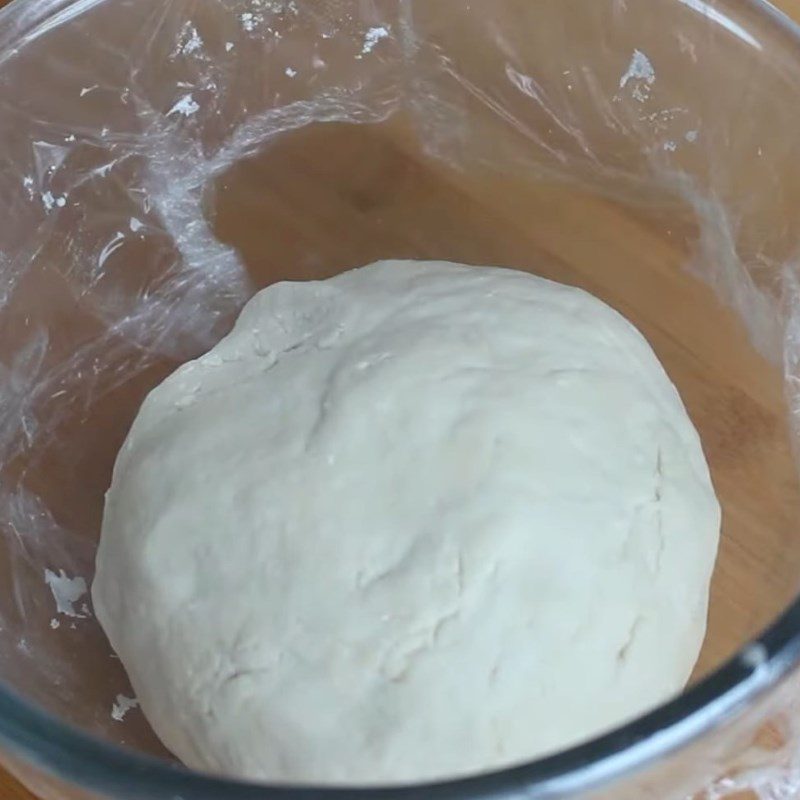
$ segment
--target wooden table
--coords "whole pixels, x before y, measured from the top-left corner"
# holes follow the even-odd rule
[[[29,792],[10,775],[4,772],[0,774],[0,796],[9,800],[38,800]]]
[[[35,800],[35,798],[10,776],[0,771],[0,797],[4,800]],[[800,0],[774,0],[775,4],[800,20]],[[576,261],[585,260],[586,254],[576,249],[574,255]],[[0,6],[5,5],[9,0],[0,0]],[[356,204],[361,201],[356,197],[352,200]],[[546,209],[540,209],[536,212],[546,213]],[[598,225],[603,226],[603,220],[599,219]],[[424,181],[424,175],[419,175],[420,181]],[[465,231],[465,236],[469,236],[471,232]],[[580,266],[576,265],[576,270],[580,272]],[[413,192],[413,186],[408,190]],[[629,231],[632,236],[635,232]],[[294,155],[290,153],[289,156],[294,157]],[[557,210],[552,213],[558,214]],[[591,218],[587,214],[587,219]]]

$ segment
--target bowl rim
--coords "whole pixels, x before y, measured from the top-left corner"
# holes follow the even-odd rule
[[[705,734],[732,721],[777,687],[800,663],[800,593],[762,633],[740,648],[734,656],[679,696],[633,720],[587,742],[524,764],[475,776],[430,783],[392,786],[331,787],[283,785],[247,782],[207,774],[102,740],[57,718],[0,681],[0,743],[9,755],[56,778],[120,800],[138,800],[145,795],[152,800],[395,800],[484,800],[523,796],[529,800],[573,796],[638,771],[656,760],[681,750]],[[12,0],[0,10],[0,65],[29,41],[108,0]],[[768,17],[800,46],[800,25],[767,0],[738,0],[738,9]],[[693,8],[706,6],[705,0],[674,0]]]
[[[384,787],[332,787],[281,785],[247,782],[209,775],[104,741],[59,720],[0,683],[0,742],[9,754],[61,780],[118,800],[139,800],[145,796],[152,800],[209,800],[496,800],[517,796],[535,800],[569,797],[609,784],[683,748],[705,734],[735,720],[789,675],[800,662],[800,597],[771,626],[717,670],[674,699],[648,713],[597,738],[555,754],[521,765],[475,776],[430,783]]]

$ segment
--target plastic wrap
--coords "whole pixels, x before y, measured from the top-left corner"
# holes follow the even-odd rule
[[[593,290],[591,247],[606,246],[594,232],[609,224],[608,254],[597,253],[598,264],[612,263],[621,240],[635,263],[599,284],[612,304],[624,307],[646,293],[649,274],[662,268],[653,241],[664,242],[664,268],[696,275],[663,301],[674,319],[696,304],[714,304],[706,284],[747,329],[749,340],[763,357],[783,367],[793,435],[800,435],[800,318],[798,276],[800,169],[794,126],[800,91],[800,38],[766,3],[689,0],[217,0],[211,3],[182,0],[22,0],[0,15],[0,304],[0,576],[0,674],[8,685],[47,710],[105,738],[164,756],[135,707],[126,679],[93,618],[87,594],[103,499],[115,454],[145,392],[180,363],[213,346],[255,289],[281,278],[318,278],[382,257],[427,257],[519,266],[571,281],[570,260],[586,266],[581,283]],[[712,779],[711,798],[748,785],[766,797],[789,797],[797,785],[796,694],[784,686],[776,735],[738,760],[708,755],[671,788],[660,783],[659,798],[679,797]],[[798,587],[792,572],[753,619],[754,627],[776,616]],[[768,383],[772,368],[733,337],[744,364],[758,364],[743,380]],[[713,330],[688,330],[682,344],[701,357]],[[779,711],[774,704],[753,713],[748,732]]]

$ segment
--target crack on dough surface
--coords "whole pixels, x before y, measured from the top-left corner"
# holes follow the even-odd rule
[[[637,615],[631,625],[624,643],[617,653],[616,658],[618,663],[622,666],[627,660],[628,655],[635,644],[638,631],[644,622],[644,617],[641,615]]]
[[[664,477],[662,448],[659,446],[657,452],[655,474],[654,496],[653,498],[655,506],[655,529],[657,540],[656,550],[652,569],[655,573],[659,573],[661,569],[661,562],[666,544],[663,528],[663,517],[662,504]]]

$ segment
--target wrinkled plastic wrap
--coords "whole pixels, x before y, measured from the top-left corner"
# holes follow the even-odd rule
[[[793,435],[800,434],[800,316],[797,305],[800,180],[796,120],[800,91],[800,41],[788,23],[761,2],[681,0],[220,0],[210,3],[187,0],[21,0],[0,17],[0,456],[0,674],[7,684],[47,710],[105,738],[164,756],[137,710],[124,674],[93,618],[88,595],[103,498],[116,452],[144,394],[178,364],[213,346],[255,289],[279,279],[319,278],[383,257],[425,257],[519,266],[571,281],[571,262],[590,270],[614,262],[616,242],[631,256],[626,270],[598,285],[620,286],[621,298],[647,294],[648,270],[660,270],[658,239],[690,287],[664,300],[676,319],[693,303],[714,303],[704,284],[737,316],[764,362],[753,382],[782,363]],[[660,798],[682,797],[708,782],[712,798],[749,786],[766,798],[793,796],[800,783],[795,677],[748,712],[733,738],[705,741],[678,766],[630,779],[633,797],[641,779]],[[778,614],[791,593],[775,598],[764,619]],[[595,232],[608,224],[608,254]],[[703,329],[686,349],[703,351]]]

